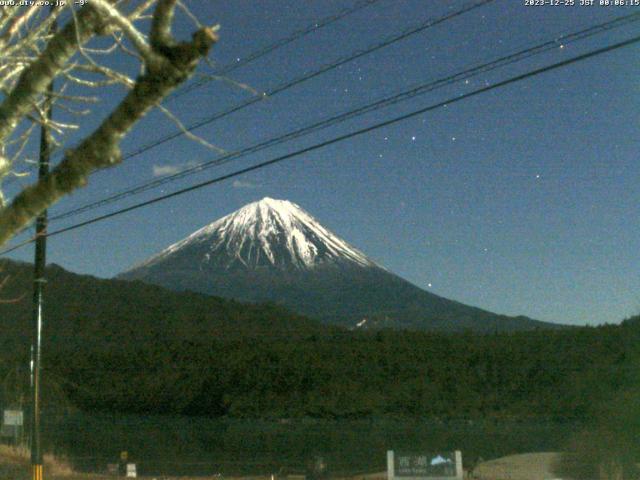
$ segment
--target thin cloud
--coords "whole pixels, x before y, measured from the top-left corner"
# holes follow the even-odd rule
[[[179,166],[167,165],[153,165],[152,167],[153,177],[157,177],[175,174],[183,170]]]
[[[177,165],[152,165],[152,173],[154,177],[157,177],[173,175],[181,172],[196,165],[196,162],[192,161]]]
[[[248,181],[237,180],[237,179],[233,182],[232,186],[235,188],[240,188],[251,189],[256,188],[259,186],[258,185]]]

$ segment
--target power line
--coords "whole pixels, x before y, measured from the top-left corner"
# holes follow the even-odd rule
[[[480,0],[465,6],[458,10],[435,19],[428,19],[415,26],[409,28],[399,34],[389,37],[381,42],[325,65],[316,70],[284,83],[260,95],[251,97],[247,100],[199,121],[193,123],[187,127],[161,137],[150,143],[122,156],[122,161],[136,156],[174,139],[183,136],[186,132],[190,132],[243,109],[267,98],[272,97],[306,81],[338,68],[350,62],[386,47],[411,36],[455,18],[497,0]]]
[[[640,42],[640,35],[630,39],[558,62],[548,66],[539,68],[473,91],[465,94],[459,95],[426,107],[375,124],[295,151],[206,181],[198,183],[174,192],[167,194],[106,214],[66,227],[47,233],[48,237],[61,234],[150,205],[238,176],[270,166],[284,161],[364,134],[394,124],[460,101],[554,70],[606,53]],[[3,250],[0,255],[6,254],[34,241],[33,238],[8,249]]]
[[[478,65],[440,79],[426,83],[402,92],[322,120],[290,132],[224,155],[215,159],[207,161],[171,175],[140,184],[107,197],[53,216],[50,220],[58,220],[74,216],[114,202],[178,180],[212,167],[222,165],[255,152],[265,149],[328,127],[372,111],[398,103],[434,90],[525,59],[556,48],[560,44],[564,45],[593,36],[599,33],[626,25],[640,20],[640,12],[634,14],[618,17],[610,21],[587,28],[580,31],[563,35],[535,46],[524,49],[484,64]]]
[[[268,97],[273,96],[295,86],[339,67],[356,59],[360,58],[413,35],[457,17],[475,9],[496,1],[494,0],[480,0],[449,14],[433,19],[429,19],[416,26],[412,27],[397,35],[390,37],[382,42],[332,63],[320,68],[320,69],[285,83],[268,92],[264,92],[262,96],[254,97],[240,104],[218,113],[213,116],[190,125],[185,130],[181,130],[165,136],[130,153],[123,156],[122,161],[134,157],[185,134],[219,119],[243,109]],[[51,218],[53,220],[63,218],[59,215]],[[14,182],[8,182],[9,185]],[[66,214],[62,216],[71,216]]]
[[[465,6],[453,12],[435,19],[428,19],[417,25],[409,28],[399,34],[390,37],[365,49],[339,59],[316,70],[284,83],[261,95],[252,97],[247,100],[190,125],[185,128],[166,135],[127,154],[122,157],[123,161],[139,155],[158,146],[180,137],[187,132],[191,132],[199,128],[243,109],[270,97],[274,96],[306,81],[338,68],[350,62],[386,47],[411,36],[438,25],[497,0],[480,0]],[[10,185],[17,181],[17,177],[5,183]],[[377,0],[367,0],[367,6]],[[258,58],[263,55],[258,52],[254,56]],[[226,69],[231,69],[233,65],[229,65]],[[274,47],[269,50],[272,51],[279,47]]]
[[[227,75],[241,67],[250,63],[311,33],[315,32],[352,14],[358,11],[366,8],[380,1],[381,0],[360,0],[353,7],[344,9],[336,14],[319,20],[304,28],[294,32],[289,36],[279,40],[263,48],[249,54],[238,61],[225,65],[214,71],[214,75]],[[166,100],[172,100],[190,92],[212,81],[210,77],[186,86],[170,95]]]
[[[166,135],[123,156],[123,160],[134,157],[185,134],[185,130],[190,132],[259,102],[266,98],[272,97],[302,83],[317,77],[351,62],[416,34],[443,23],[495,1],[496,0],[480,0],[465,6],[458,10],[435,19],[429,19],[400,33],[367,48],[341,58],[316,70],[286,82],[260,95],[252,97],[245,101],[204,119],[193,123],[184,129]]]
[[[250,53],[239,61],[227,64],[215,70],[212,75],[218,76],[227,75],[236,70],[273,52],[289,44],[336,22],[350,15],[366,8],[380,1],[381,0],[360,0],[350,8],[346,8],[335,14],[318,20],[306,27],[299,30],[295,31],[290,35],[260,49]],[[171,101],[184,95],[212,81],[214,78],[206,78],[198,81],[170,94],[164,101]],[[10,186],[18,180],[18,177],[13,177],[6,182],[4,186]],[[28,172],[33,169],[27,169]]]

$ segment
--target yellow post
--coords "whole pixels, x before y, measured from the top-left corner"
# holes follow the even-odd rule
[[[33,466],[32,464],[33,471],[32,480],[43,480],[43,465],[39,464],[34,464]]]

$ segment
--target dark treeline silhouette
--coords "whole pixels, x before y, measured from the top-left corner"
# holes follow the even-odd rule
[[[597,414],[597,408],[632,385],[640,350],[640,320],[628,320],[621,325],[480,335],[390,331],[355,332],[325,327],[273,305],[248,305],[198,294],[176,293],[142,283],[100,279],[72,274],[54,265],[48,271],[44,357],[45,376],[57,383],[71,405],[86,411],[110,411],[260,418],[309,417],[355,419],[381,415],[440,418],[543,418],[561,421],[585,421]],[[3,262],[3,273],[10,277],[2,292],[4,299],[24,297],[21,301],[0,304],[2,323],[2,379],[28,360],[30,265]]]

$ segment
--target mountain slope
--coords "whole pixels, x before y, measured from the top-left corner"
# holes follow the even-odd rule
[[[331,333],[326,327],[274,305],[245,305],[234,301],[196,293],[171,291],[158,286],[142,283],[99,278],[72,273],[54,264],[46,268],[47,281],[44,305],[46,335],[45,342],[63,345],[78,345],[84,348],[108,344],[149,346],[156,339],[177,341],[204,338],[242,338],[265,334],[284,335],[290,337]],[[0,301],[0,316],[2,323],[1,347],[5,340],[28,346],[30,337],[31,297],[33,265],[0,259],[0,271],[7,280],[3,285],[0,300],[15,299],[19,301]]]
[[[360,251],[325,228],[307,212],[291,202],[267,198],[250,204],[208,225],[121,275],[122,279],[138,279],[176,290],[190,290],[250,302],[272,301],[327,323],[357,328],[381,327],[452,331],[467,329],[484,332],[517,330],[553,326],[523,317],[506,317],[443,298],[425,291],[379,266]]]
[[[197,263],[202,270],[261,270],[270,269],[275,271],[306,270],[325,265],[349,263],[362,267],[375,267],[374,263],[361,252],[327,230],[309,214],[291,202],[264,198],[216,221],[195,232],[183,240],[171,246],[133,269],[149,268],[169,261],[173,263],[183,259],[188,266]]]
[[[257,305],[249,306],[200,294],[173,292],[144,283],[100,279],[68,272],[53,265],[46,271],[45,316],[43,336],[44,403],[48,418],[66,418],[52,410],[66,408],[60,398],[62,392],[74,406],[90,411],[270,418],[315,417],[342,419],[384,415],[408,415],[422,421],[426,418],[533,418],[581,418],[592,404],[605,401],[632,380],[638,352],[640,326],[630,321],[622,325],[496,335],[455,335],[402,331],[362,332],[323,326],[273,306]],[[32,278],[33,266],[0,260],[0,269],[7,280],[2,289],[1,300],[21,298],[20,302],[0,303],[0,379],[19,369],[27,392]],[[77,440],[78,424],[72,423],[69,441]]]

